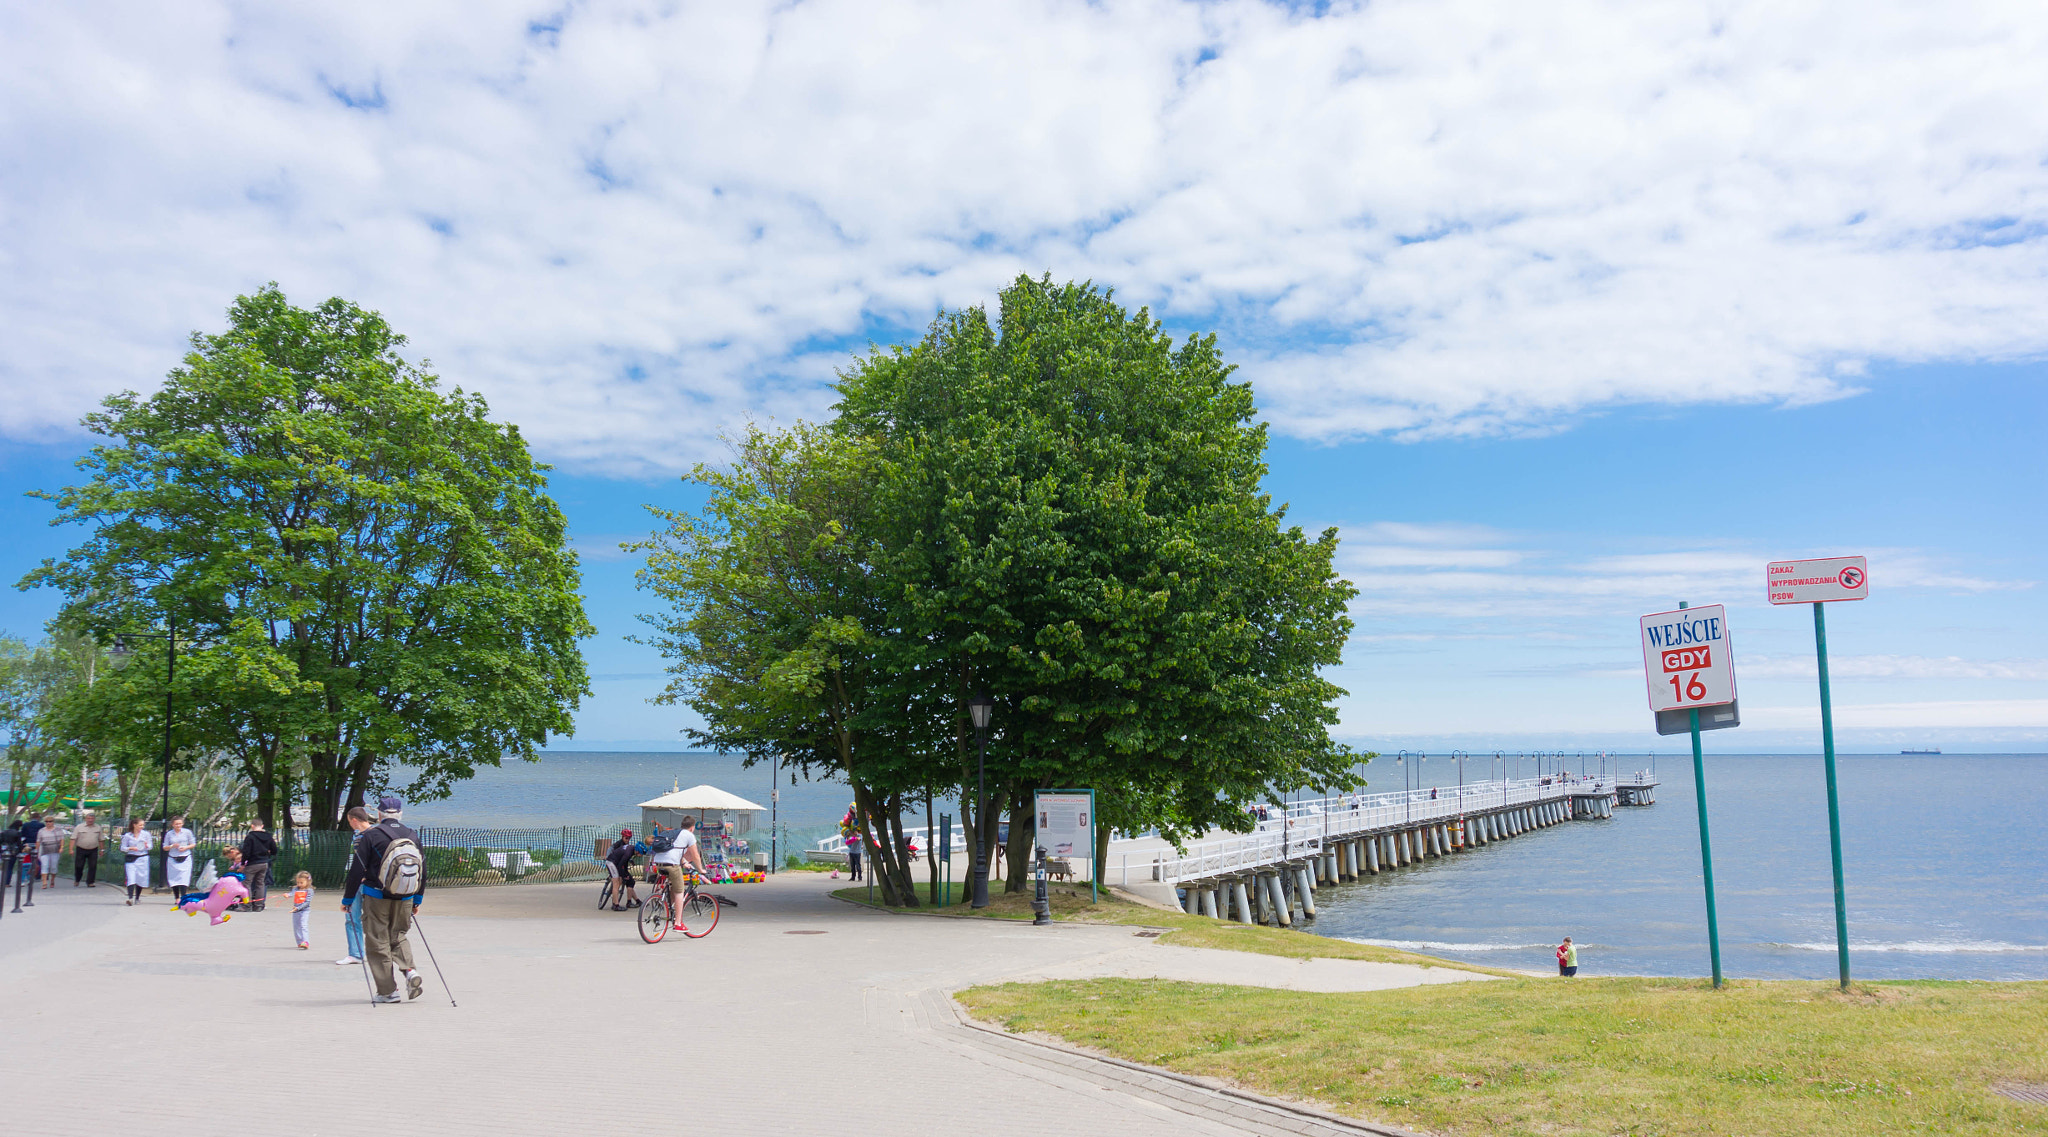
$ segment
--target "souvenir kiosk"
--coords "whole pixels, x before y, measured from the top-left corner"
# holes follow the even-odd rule
[[[641,804],[643,839],[650,839],[658,827],[664,833],[676,830],[684,816],[692,817],[710,877],[717,881],[754,873],[757,867],[747,835],[767,808],[707,784],[676,790]]]

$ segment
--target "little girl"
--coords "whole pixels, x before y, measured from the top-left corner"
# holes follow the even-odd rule
[[[300,871],[296,875],[291,896],[292,910],[292,927],[299,949],[304,950],[310,949],[310,914],[312,906],[312,879],[309,871]]]

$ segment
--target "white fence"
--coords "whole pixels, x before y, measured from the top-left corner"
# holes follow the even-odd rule
[[[1250,833],[1189,845],[1184,853],[1171,848],[1111,854],[1120,861],[1114,870],[1121,884],[1130,884],[1135,870],[1138,881],[1182,882],[1251,869],[1318,852],[1327,843],[1359,835],[1398,830],[1521,805],[1562,800],[1572,795],[1611,792],[1612,780],[1545,777],[1371,794],[1350,794],[1289,804],[1284,811],[1273,807]]]

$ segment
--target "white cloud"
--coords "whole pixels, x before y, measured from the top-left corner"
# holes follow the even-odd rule
[[[1829,662],[1830,680],[1923,680],[1946,679],[2038,681],[2048,680],[2048,659],[2030,658],[1979,660],[1950,656],[1879,655],[1831,656]],[[1785,656],[1759,655],[1742,658],[1738,674],[1743,678],[1796,679],[1809,680],[1817,678],[1817,663],[1812,656]]]
[[[1017,271],[1094,278],[1187,327],[1222,327],[1276,425],[1305,438],[1548,430],[1581,409],[1619,403],[1823,400],[1855,390],[1868,360],[2015,359],[2048,351],[2048,13],[2038,5],[1553,4],[1341,2],[1321,16],[1256,2],[924,4],[836,0],[773,6],[604,2],[566,7],[430,3],[297,7],[218,1],[183,5],[14,5],[0,11],[0,312],[11,336],[0,374],[0,431],[18,437],[63,431],[102,394],[160,377],[190,329],[216,326],[227,298],[275,277],[302,303],[339,293],[386,312],[451,379],[484,392],[554,459],[590,469],[639,470],[685,466],[745,416],[818,414],[832,366],[871,331],[921,325],[936,307],[981,302]]]
[[[2048,728],[2048,699],[2010,699],[2006,700],[1965,700],[1887,703],[1837,706],[1834,710],[1837,729],[1870,730],[1899,729],[2025,729]],[[1809,727],[1818,732],[1819,716],[1817,706],[1743,707],[1744,727],[1780,728]]]

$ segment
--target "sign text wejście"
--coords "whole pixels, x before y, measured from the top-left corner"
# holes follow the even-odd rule
[[[1724,606],[1711,605],[1641,616],[1641,630],[1648,694],[1652,711],[1716,706],[1734,702],[1736,695],[1732,657]]]

